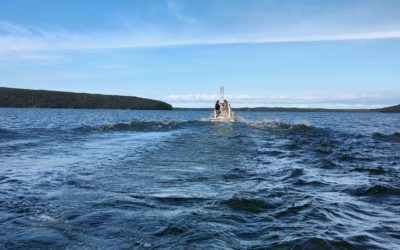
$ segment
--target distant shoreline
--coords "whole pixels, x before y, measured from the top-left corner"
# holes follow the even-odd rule
[[[24,89],[0,87],[0,108],[54,108],[77,109],[104,109],[137,110],[171,110],[182,111],[186,110],[201,111],[212,111],[213,107],[210,103],[210,108],[190,108],[174,107],[166,102],[150,99],[132,96],[109,95],[99,94],[81,93],[57,91]],[[248,111],[259,112],[370,112],[393,113],[400,113],[400,104],[398,105],[375,109],[339,109],[317,108],[276,107],[258,107],[250,108],[248,107],[234,108],[235,111],[240,111],[244,112]]]
[[[238,108],[234,108],[235,111],[239,111],[272,112],[368,112],[391,113],[399,113],[400,111],[400,105],[395,105],[397,106],[392,106],[383,108],[375,109],[338,109],[316,108],[302,108],[286,107],[288,108],[282,107],[260,107],[250,108],[246,107]],[[181,111],[188,110],[194,110],[209,111],[214,109],[212,108],[181,108],[177,107],[172,109],[177,110],[183,110]]]
[[[271,108],[267,107],[264,107],[260,108],[234,108],[234,111],[247,112],[372,112],[368,109],[333,109],[311,108],[289,108],[273,107]],[[190,111],[188,110],[197,111],[211,111],[214,109],[212,108],[173,108],[173,110],[182,111]]]
[[[144,110],[172,110],[172,105],[161,101],[131,96],[108,95],[55,91],[43,90],[21,89],[0,87],[0,107],[19,108],[55,108],[78,109],[121,109]]]

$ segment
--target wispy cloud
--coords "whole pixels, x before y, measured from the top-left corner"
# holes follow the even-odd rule
[[[189,101],[207,101],[219,99],[219,95],[213,94],[207,94],[203,93],[205,94],[180,94],[182,95],[176,94],[171,94],[165,97],[165,99],[170,100]],[[231,100],[253,100],[257,98],[252,96],[246,95],[226,95],[225,97]]]
[[[345,100],[370,99],[375,99],[400,97],[400,92],[398,93],[335,93],[305,93],[286,95],[278,95],[280,94],[265,96],[255,96],[242,94],[236,95],[225,95],[226,98],[231,100],[240,101],[257,100],[255,101],[266,100],[325,100],[338,100],[336,99]],[[171,94],[164,97],[168,100],[193,101],[206,101],[218,99],[220,95],[203,93],[201,94]]]
[[[201,4],[195,4],[189,1],[166,0],[153,3],[139,4],[132,10],[121,9],[115,13],[108,13],[104,15],[113,15],[115,19],[109,20],[107,28],[103,26],[85,26],[84,20],[74,20],[79,24],[73,29],[69,29],[58,23],[50,24],[59,27],[49,26],[40,27],[29,24],[22,25],[5,20],[0,20],[0,53],[9,53],[21,51],[42,51],[108,49],[200,45],[271,43],[327,41],[383,39],[400,38],[400,21],[398,17],[399,4],[394,3],[390,5],[378,4],[374,1],[365,1],[361,4],[357,1],[345,1],[336,3],[285,1],[226,1],[205,1]]]
[[[83,32],[79,33],[62,30],[47,30],[20,26],[9,22],[0,21],[0,53],[9,53],[21,51],[46,51],[69,50],[114,49],[171,46],[200,45],[244,44],[271,43],[298,42],[329,41],[352,40],[364,40],[377,39],[400,38],[400,29],[386,29],[363,32],[320,34],[319,33],[303,35],[299,34],[293,35],[289,34],[285,35],[274,35],[267,32],[261,34],[259,31],[233,34],[229,33],[213,33],[195,34],[191,33],[171,34],[162,30],[157,29],[147,30],[137,30],[133,32],[130,30],[121,30],[113,32]]]
[[[17,64],[23,62],[45,63],[65,62],[67,62],[71,59],[65,55],[57,54],[58,53],[41,52],[23,51],[25,52],[17,53],[6,53],[6,56],[1,57],[1,53],[0,56],[0,64],[4,64],[9,65]]]

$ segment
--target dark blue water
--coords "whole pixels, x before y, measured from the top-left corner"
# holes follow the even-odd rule
[[[211,112],[191,111],[146,111],[27,109],[0,109],[0,249],[258,249],[400,249],[400,115],[372,113],[281,113],[239,112],[240,121],[232,124],[210,123],[207,119]]]

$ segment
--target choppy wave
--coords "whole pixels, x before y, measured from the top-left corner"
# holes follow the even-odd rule
[[[250,212],[256,212],[254,213],[265,211],[263,210],[269,209],[274,207],[272,204],[268,204],[267,202],[260,198],[254,197],[233,197],[223,202],[231,208],[235,210]]]
[[[5,129],[0,129],[0,134],[5,134],[9,133],[9,131]]]
[[[314,237],[308,237],[302,238],[304,237],[294,239],[279,243],[274,244],[273,243],[271,247],[275,249],[354,249],[354,245],[350,242],[345,240],[341,238],[333,239],[328,239],[321,237],[316,236]],[[264,249],[261,245],[260,248],[254,248],[257,249]]]
[[[370,174],[379,175],[385,174],[387,171],[384,167],[380,166],[376,167],[363,167],[359,166],[354,168],[353,167],[352,171],[361,172],[365,172]]]
[[[134,121],[123,123],[115,123],[92,126],[81,126],[73,129],[73,131],[82,133],[87,132],[113,132],[124,131],[147,132],[158,132],[168,131],[185,128],[192,128],[194,129],[213,124],[217,126],[231,126],[230,122],[226,124],[222,123],[212,123],[207,119],[202,119],[193,121],[185,120],[169,120],[161,121],[157,120],[143,121]],[[258,121],[242,120],[236,124],[240,124],[246,127],[261,130],[266,130],[279,132],[296,133],[305,133],[319,131],[322,129],[302,123],[297,124],[293,124],[280,121]],[[69,130],[63,129],[32,128],[24,131],[25,134],[40,135],[59,133],[67,133]],[[0,129],[0,134],[8,135],[17,133],[15,132],[4,129]]]
[[[80,132],[112,132],[125,131],[146,132],[156,132],[169,131],[184,128],[196,126],[202,126],[208,123],[204,121],[132,121],[127,123],[122,123],[108,124],[97,126],[85,126],[74,129]]]
[[[16,131],[4,129],[0,129],[0,139],[11,139],[16,138],[18,137],[18,133]]]
[[[173,120],[159,121],[155,120],[151,121],[133,121],[125,123],[120,123],[106,124],[95,126],[82,126],[74,129],[75,132],[82,133],[96,133],[119,132],[165,132],[183,129],[199,130],[207,127],[208,126],[215,127],[221,129],[237,130],[246,128],[269,132],[273,133],[293,135],[302,135],[326,133],[327,130],[301,123],[295,124],[278,121],[251,121],[242,119],[238,122],[234,124],[228,123],[213,123],[206,119],[201,119],[199,120],[190,121],[180,120]]]
[[[369,186],[371,185],[361,187],[351,191],[352,194],[359,196],[377,196],[394,195],[400,197],[400,187],[377,184],[375,185]]]
[[[295,124],[288,123],[281,121],[259,121],[243,120],[239,121],[253,128],[259,129],[274,130],[286,130],[290,131],[290,130],[307,132],[308,131],[313,129],[315,127],[306,124],[304,123],[297,123],[299,124],[293,123]]]
[[[4,139],[0,146],[0,249],[81,249],[116,248],[139,249],[369,249],[399,249],[400,215],[398,209],[400,202],[400,152],[398,143],[398,133],[385,134],[381,131],[397,131],[393,125],[398,117],[378,114],[379,122],[373,123],[376,114],[342,114],[328,113],[315,114],[243,113],[246,118],[234,123],[213,123],[206,119],[208,112],[171,111],[165,114],[151,111],[98,111],[82,110],[76,115],[69,110],[56,121],[53,112],[28,126],[18,128],[15,124],[27,124],[26,114],[18,120],[0,121],[0,138]],[[362,126],[366,120],[372,121],[367,128]],[[33,109],[33,113],[30,119],[35,121],[37,114]]]
[[[0,142],[7,141],[8,141],[14,138],[15,136],[16,135],[12,132],[4,129],[0,129]],[[0,149],[1,151],[1,147]]]
[[[374,133],[372,137],[378,140],[386,141],[391,142],[400,142],[400,133],[396,133],[398,132],[391,134]]]

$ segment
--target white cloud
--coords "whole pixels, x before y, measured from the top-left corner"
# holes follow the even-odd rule
[[[7,53],[2,57],[0,53],[0,64],[4,64],[8,65],[17,64],[21,62],[29,62],[42,63],[46,63],[65,62],[71,60],[67,56],[54,53],[44,52],[37,52],[25,51],[27,52],[19,53]]]
[[[333,4],[323,2],[319,3],[301,3],[290,1],[246,1],[227,4],[231,1],[210,1],[197,5],[189,1],[168,0],[158,3],[149,3],[133,9],[125,9],[107,14],[115,17],[107,21],[113,26],[106,30],[84,29],[85,23],[71,19],[71,23],[77,22],[77,29],[35,27],[28,25],[23,26],[4,20],[0,20],[0,54],[22,51],[112,49],[169,46],[225,44],[299,42],[379,39],[400,38],[400,25],[398,17],[398,10],[400,6],[395,3],[385,5],[372,2],[361,3],[350,1],[343,1]],[[58,22],[50,25],[60,25]]]
[[[400,92],[398,93],[317,93],[311,93],[284,95],[255,96],[247,95],[226,95],[225,98],[237,107],[258,107],[262,106],[275,107],[310,107],[333,108],[371,108],[387,106],[389,104],[396,104],[400,98]],[[211,107],[214,101],[219,99],[219,95],[209,94],[172,94],[162,98],[166,101],[171,102],[174,106],[181,107]]]
[[[170,100],[175,101],[173,100],[186,101],[208,101],[215,100],[219,99],[219,95],[213,94],[206,94],[202,93],[204,94],[186,94],[180,95],[176,94],[172,94],[165,97],[166,100]],[[256,98],[251,96],[245,95],[226,95],[225,98],[232,100],[251,100]]]
[[[177,46],[194,45],[240,44],[296,42],[328,41],[351,40],[385,39],[390,38],[400,38],[400,29],[374,30],[366,32],[335,33],[333,34],[310,34],[304,35],[298,34],[276,35],[258,31],[241,33],[207,33],[199,34],[183,32],[174,34],[155,28],[147,30],[119,30],[111,32],[83,32],[79,33],[62,30],[47,30],[20,26],[9,22],[0,21],[0,53],[4,54],[23,51],[46,51],[71,50],[112,49],[149,47]]]
[[[236,95],[225,95],[225,98],[232,100],[239,101],[246,101],[279,100],[300,100],[304,101],[319,100],[350,100],[369,99],[396,98],[400,98],[400,93],[331,93],[305,93],[303,94],[280,95],[258,96],[254,96],[242,94]],[[199,101],[206,101],[218,99],[220,95],[203,93],[201,94],[172,94],[165,96],[166,101],[167,100],[192,101],[192,100]]]

